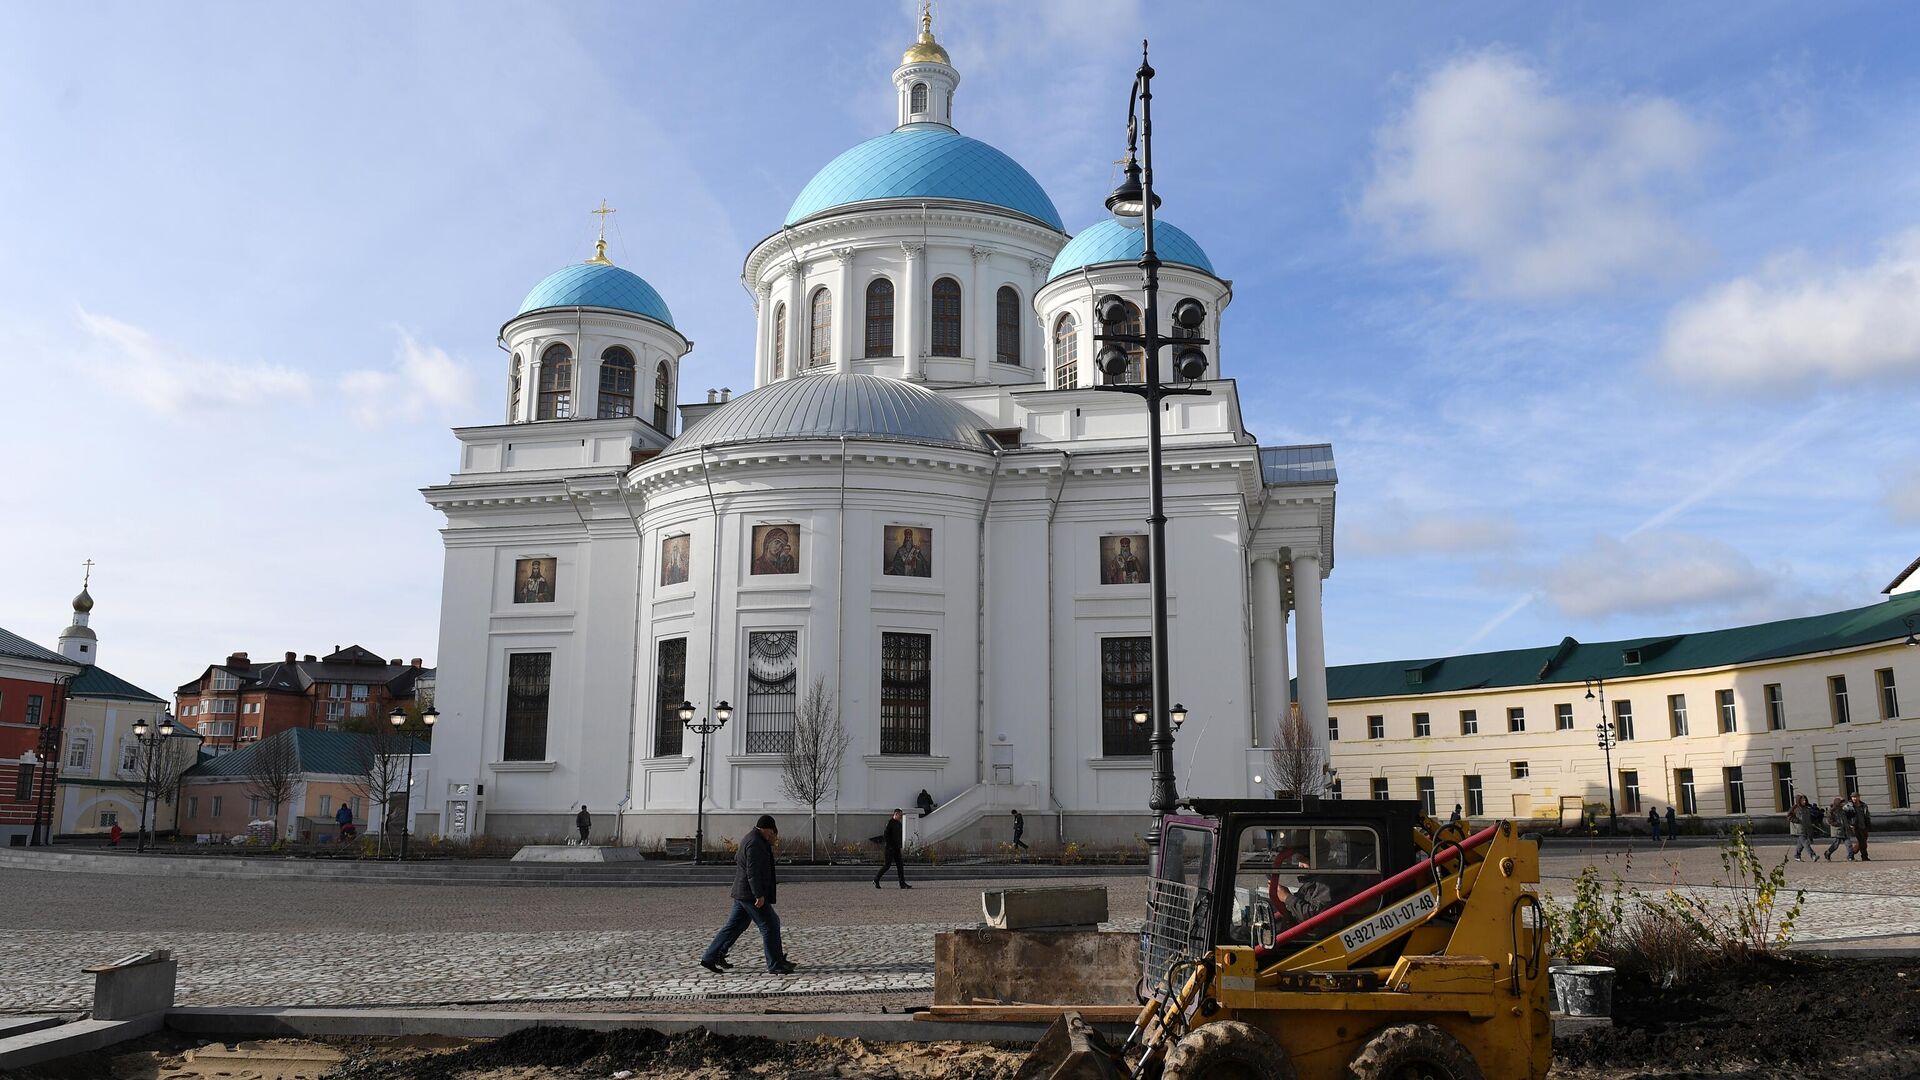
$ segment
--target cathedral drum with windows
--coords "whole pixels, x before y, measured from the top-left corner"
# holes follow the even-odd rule
[[[811,702],[827,701],[852,738],[831,804],[847,838],[871,835],[875,821],[927,790],[941,806],[908,826],[919,842],[986,843],[1008,836],[1012,808],[1028,816],[1030,838],[1129,841],[1145,828],[1150,764],[1136,712],[1151,702],[1150,553],[1144,520],[1147,417],[1137,397],[1098,389],[1092,304],[1105,291],[1138,299],[1142,231],[1113,219],[1070,235],[1046,191],[1008,155],[955,129],[956,68],[926,22],[893,74],[896,127],[839,155],[801,188],[784,223],[748,252],[743,270],[756,315],[753,391],[674,406],[681,363],[692,347],[649,282],[597,254],[540,282],[499,335],[509,359],[507,423],[460,429],[457,472],[424,495],[447,519],[433,792],[422,792],[423,827],[454,836],[561,836],[581,804],[637,842],[693,833],[703,743],[678,718],[684,700],[704,719],[724,700],[734,713],[706,745],[708,836],[736,835],[759,813],[800,810],[781,785],[782,766]],[[1187,297],[1204,305],[1208,396],[1173,398],[1164,411],[1171,695],[1188,707],[1175,752],[1182,790],[1241,796],[1260,787],[1297,670],[1301,710],[1325,718],[1320,579],[1331,570],[1335,474],[1328,446],[1264,447],[1245,429],[1218,342],[1231,288],[1188,234],[1156,221],[1163,312]]]

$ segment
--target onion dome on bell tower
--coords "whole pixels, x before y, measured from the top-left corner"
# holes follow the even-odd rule
[[[88,559],[82,589],[72,602],[72,622],[61,634],[57,642],[57,650],[63,657],[87,665],[97,664],[97,640],[95,632],[87,625],[94,602],[88,589],[92,561]]]

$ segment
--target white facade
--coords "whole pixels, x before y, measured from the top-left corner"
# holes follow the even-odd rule
[[[780,784],[782,713],[817,682],[835,694],[853,740],[835,805],[843,837],[867,837],[876,818],[928,791],[942,809],[910,822],[924,841],[1006,838],[1013,807],[1028,815],[1030,839],[1130,840],[1146,827],[1150,763],[1128,720],[1117,735],[1102,720],[1126,694],[1119,640],[1149,635],[1149,584],[1131,580],[1117,538],[1144,564],[1147,417],[1138,397],[1094,389],[1092,299],[1109,290],[1139,299],[1138,268],[1118,261],[1060,272],[1053,261],[1070,238],[1030,214],[961,198],[919,195],[863,199],[806,217],[754,246],[742,275],[756,297],[756,390],[727,402],[681,406],[684,431],[660,453],[662,430],[634,418],[536,422],[527,363],[555,332],[650,342],[679,372],[678,333],[635,313],[589,307],[526,312],[504,334],[521,379],[508,424],[458,429],[458,471],[424,494],[447,517],[433,790],[422,793],[423,831],[561,836],[582,804],[634,840],[693,834],[700,739],[678,731],[671,704],[732,702],[735,718],[713,737],[707,763],[708,837],[738,835],[759,812],[796,813]],[[1164,412],[1172,697],[1190,710],[1174,754],[1183,793],[1249,795],[1297,671],[1304,704],[1326,701],[1319,581],[1332,567],[1333,470],[1326,447],[1262,449],[1245,427],[1216,343],[1205,397],[1171,398]],[[948,128],[957,75],[927,33],[895,75],[903,129]],[[1161,310],[1190,295],[1208,306],[1204,335],[1216,342],[1231,285],[1195,267],[1166,267]],[[1076,388],[1058,388],[1050,330],[1068,312],[1078,320]],[[870,337],[869,287],[886,278],[891,332]],[[1289,616],[1298,609],[1300,658],[1288,662]],[[897,556],[905,529],[919,537],[920,556]]]

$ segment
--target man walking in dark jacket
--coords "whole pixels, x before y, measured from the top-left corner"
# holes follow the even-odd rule
[[[1868,851],[1868,841],[1871,830],[1871,815],[1868,807],[1857,790],[1852,794],[1848,807],[1851,827],[1854,835],[1855,850],[1859,859],[1863,861],[1871,861]]]
[[[874,887],[878,890],[888,868],[896,869],[900,889],[913,888],[905,881],[903,854],[903,812],[895,808],[882,834],[871,839],[883,844],[885,861],[874,881]]]
[[[1028,845],[1022,839],[1024,831],[1024,817],[1018,809],[1012,809],[1013,827],[1013,845],[1019,849],[1030,849]]]
[[[587,845],[592,822],[591,816],[587,807],[584,803],[576,816],[576,827],[579,834],[579,845]]]
[[[730,917],[716,935],[699,961],[702,967],[719,975],[732,966],[726,960],[727,953],[749,924],[757,926],[762,936],[764,954],[769,973],[790,974],[797,968],[784,954],[781,936],[781,922],[776,912],[777,880],[773,850],[778,838],[777,825],[771,815],[760,815],[755,826],[741,841],[736,858],[736,877],[730,894],[732,909]]]

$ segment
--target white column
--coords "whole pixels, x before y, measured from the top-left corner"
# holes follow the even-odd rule
[[[997,346],[995,339],[995,298],[990,295],[986,283],[989,279],[985,271],[989,264],[991,251],[977,246],[970,249],[972,260],[972,293],[973,329],[974,380],[979,383],[991,382],[990,366],[996,354]]]
[[[836,268],[834,307],[834,340],[832,348],[835,372],[851,373],[854,351],[854,312],[859,309],[854,302],[853,247],[835,248]]]
[[[523,386],[523,400],[524,418],[529,421],[537,419],[539,415],[539,382],[542,365],[541,353],[547,343],[545,339],[535,338],[529,343],[529,355],[526,367],[526,381]]]
[[[1277,710],[1268,709],[1269,722],[1276,725],[1275,732],[1277,742],[1277,725],[1289,715],[1294,700],[1290,679],[1289,650],[1289,610],[1286,604],[1283,589],[1277,611],[1278,616],[1276,662]]]
[[[917,379],[925,378],[918,326],[920,310],[927,305],[921,296],[927,286],[924,280],[925,244],[903,243],[902,248],[906,258],[904,280],[897,294],[895,334],[896,348],[904,359],[904,378]]]
[[[1292,561],[1295,607],[1299,623],[1295,632],[1298,664],[1298,692],[1303,716],[1318,746],[1325,746],[1328,708],[1322,612],[1320,556],[1317,551],[1296,552]]]
[[[1276,746],[1275,733],[1280,719],[1284,716],[1285,684],[1284,639],[1280,631],[1282,609],[1279,566],[1276,556],[1259,556],[1252,563],[1250,584],[1253,624],[1253,663],[1255,714],[1254,737],[1256,746]]]
[[[1051,263],[1038,259],[1029,261],[1031,273],[1023,300],[1022,323],[1022,363],[1035,371],[1035,380],[1044,383],[1048,382],[1050,369],[1050,342],[1048,330],[1036,308],[1037,293],[1044,287]]]
[[[764,385],[771,380],[771,363],[775,304],[772,299],[772,282],[763,281],[757,286],[756,295],[758,323],[758,341],[756,347],[755,388]],[[675,370],[677,385],[678,367],[676,363]]]
[[[788,267],[787,329],[783,363],[785,369],[783,377],[792,377],[804,368],[807,356],[807,343],[801,333],[807,324],[807,316],[803,309],[806,302],[805,289],[805,266],[796,259]]]

